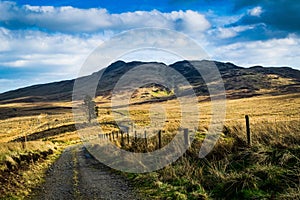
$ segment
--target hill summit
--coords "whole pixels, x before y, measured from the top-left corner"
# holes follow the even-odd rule
[[[95,77],[102,75],[101,81],[97,89],[96,94],[97,96],[102,95],[107,96],[111,95],[111,92],[118,81],[126,72],[138,66],[146,64],[149,65],[162,65],[167,66],[175,70],[184,76],[188,82],[192,85],[197,95],[208,95],[206,84],[201,76],[193,66],[196,65],[203,67],[213,64],[216,65],[219,70],[223,80],[226,91],[227,97],[232,98],[238,98],[266,94],[270,94],[275,95],[300,92],[300,71],[289,67],[269,67],[255,66],[248,68],[241,67],[234,64],[221,62],[204,60],[200,61],[189,61],[183,60],[170,65],[157,62],[144,62],[136,61],[130,62],[118,61],[99,71],[87,76],[78,78],[89,83]],[[0,94],[0,103],[25,102],[64,101],[71,101],[73,88],[75,79],[69,80],[44,84],[35,85],[7,92]]]

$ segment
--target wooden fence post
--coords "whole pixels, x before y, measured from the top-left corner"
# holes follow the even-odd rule
[[[162,132],[163,131],[159,130],[158,135],[158,148],[160,149],[162,146]]]
[[[250,147],[252,141],[251,140],[251,134],[250,129],[249,116],[247,115],[245,115],[246,123],[246,129],[247,139],[247,143]]]
[[[145,129],[144,133],[145,143],[145,152],[147,152],[148,143],[147,138],[147,133]]]
[[[126,130],[127,134],[127,143],[129,146],[130,141],[129,134],[129,126]]]
[[[123,148],[125,144],[124,143],[124,132],[122,131],[120,132],[121,136],[121,145]]]
[[[189,131],[186,127],[184,130],[184,139],[185,145],[187,148],[190,144],[189,135]]]

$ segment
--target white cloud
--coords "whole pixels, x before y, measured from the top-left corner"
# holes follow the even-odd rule
[[[249,10],[248,9],[248,13],[249,15],[259,17],[263,12],[262,8],[259,6],[257,7],[255,7]]]
[[[225,39],[232,38],[236,36],[241,32],[245,31],[246,30],[253,29],[253,27],[251,26],[236,26],[234,27],[230,27],[226,28],[222,27],[218,27],[207,32],[211,35],[220,39]]]
[[[199,32],[207,30],[210,26],[209,22],[206,20],[205,16],[195,11],[188,10],[186,11],[174,11],[170,13],[163,13],[157,10],[149,11],[139,11],[116,14],[111,14],[105,9],[96,8],[82,9],[71,7],[33,6],[26,6],[18,7],[15,3],[9,2],[0,2],[0,14],[1,12],[0,20],[7,28],[18,28],[35,27],[52,31],[67,32],[71,33],[78,32],[94,32],[106,30],[115,30],[120,31],[133,28],[152,27],[168,28],[178,30],[185,32]]]
[[[256,65],[271,66],[289,66],[295,68],[300,69],[300,51],[299,53],[300,38],[295,35],[290,35],[286,38],[280,39],[272,39],[264,41],[259,41],[239,42],[228,45],[219,46],[218,48],[211,47],[211,54],[215,59],[223,61],[229,61],[242,66],[252,66]]]
[[[1,28],[0,31],[0,44],[6,44],[1,46],[0,51],[0,70],[6,70],[4,74],[0,74],[1,83],[0,92],[10,89],[36,84],[75,78],[86,58],[92,51],[95,48],[105,40],[107,36],[101,34],[97,34],[85,36],[80,36],[61,34],[62,33],[51,34],[38,31],[34,31],[18,30],[14,31]]]
[[[71,52],[82,51],[82,49],[91,48],[91,44],[101,42],[100,38],[108,38],[103,34],[97,34],[81,36],[82,35],[73,35],[58,33],[48,33],[40,31],[24,30],[9,30],[4,28],[0,28],[0,41],[1,45],[0,52],[4,52],[29,53],[54,53],[58,54]]]
[[[235,37],[237,35],[237,31],[233,30],[235,29],[229,28],[219,28],[216,30],[220,33],[218,33],[218,37],[222,39]]]
[[[166,29],[152,28],[145,28],[143,29],[134,29],[118,35],[102,45],[91,56],[85,66],[84,71],[80,71],[83,76],[99,70],[99,62],[106,66],[108,66],[112,62],[119,59],[132,60],[134,55],[136,61],[137,60],[145,61],[154,60],[160,62],[170,62],[172,59],[175,63],[174,57],[182,57],[178,60],[189,59],[189,60],[208,59],[207,55],[194,40],[180,33]]]
[[[196,32],[202,32],[210,28],[210,24],[206,19],[204,15],[200,14],[197,12],[189,10],[185,11],[187,12],[179,11],[180,12],[174,11],[169,14],[165,14],[169,17],[176,23],[177,22],[176,26],[180,26],[179,29],[185,32],[191,33]]]

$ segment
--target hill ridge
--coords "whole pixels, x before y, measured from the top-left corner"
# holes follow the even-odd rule
[[[289,67],[270,67],[254,66],[247,68],[241,67],[229,62],[222,62],[210,60],[193,61],[187,60],[178,61],[169,65],[159,62],[150,62],[136,61],[126,62],[119,60],[106,67],[90,75],[78,78],[89,80],[94,75],[98,75],[103,72],[101,87],[97,91],[97,95],[108,95],[120,77],[129,70],[136,66],[145,64],[162,65],[168,66],[178,71],[186,77],[189,82],[193,85],[197,94],[202,95],[206,95],[207,93],[206,86],[198,72],[192,67],[195,63],[204,66],[207,64],[214,64],[218,67],[223,79],[225,88],[227,92],[231,91],[244,92],[246,96],[250,95],[255,95],[255,91],[262,90],[274,90],[272,94],[279,93],[291,93],[300,91],[300,71]],[[72,93],[75,79],[70,80],[66,80],[49,83],[34,85],[6,92],[0,94],[0,103],[23,102],[50,101],[70,101],[72,97]]]

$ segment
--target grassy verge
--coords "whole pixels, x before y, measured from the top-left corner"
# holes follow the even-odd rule
[[[56,147],[53,143],[49,142],[39,142],[28,142],[24,150],[24,144],[20,143],[5,143],[1,144],[1,149],[0,153],[1,157],[0,166],[0,182],[2,186],[0,189],[0,199],[23,199],[31,193],[32,189],[36,187],[42,183],[44,179],[45,173],[49,166],[57,159],[61,152],[62,147]]]
[[[186,154],[174,163],[162,169],[155,172],[143,174],[126,174],[145,195],[150,199],[300,199],[300,137],[299,132],[300,122],[293,121],[274,125],[275,124],[258,123],[253,129],[253,144],[250,148],[246,144],[243,127],[239,126],[229,125],[224,127],[224,134],[215,146],[213,150],[206,158],[202,159],[198,158],[198,154],[202,141],[200,133],[197,133],[196,139]]]
[[[29,195],[33,189],[39,186],[44,180],[45,174],[50,165],[57,159],[65,147],[80,142],[79,137],[75,129],[72,113],[69,109],[62,110],[58,108],[66,105],[58,103],[57,105],[52,103],[53,109],[49,110],[48,107],[51,104],[39,104],[35,103],[26,105],[18,104],[9,104],[1,105],[0,113],[4,114],[5,109],[15,109],[18,111],[14,117],[8,118],[3,115],[0,121],[0,199],[22,199]],[[33,110],[38,106],[39,110]],[[48,108],[43,111],[42,108]],[[25,135],[27,141],[25,144]]]

